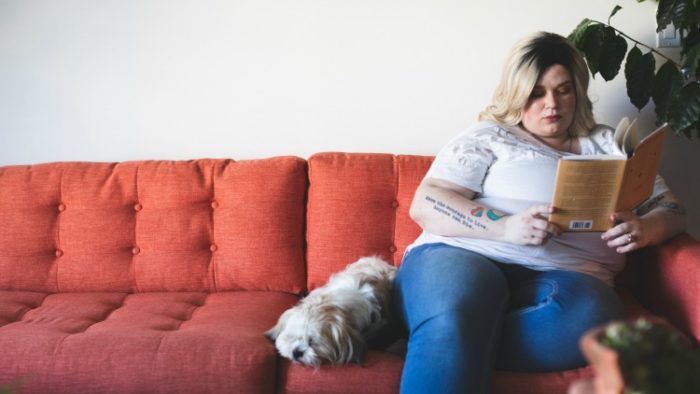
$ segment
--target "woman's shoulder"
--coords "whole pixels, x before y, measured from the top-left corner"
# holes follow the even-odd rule
[[[589,138],[594,138],[598,139],[603,138],[612,138],[614,133],[614,129],[610,126],[605,124],[596,124],[591,130],[588,135]]]
[[[453,141],[476,140],[489,141],[495,138],[504,136],[510,133],[509,127],[492,121],[481,121],[468,127],[453,138]]]
[[[589,154],[613,153],[615,151],[614,132],[613,128],[604,124],[597,124],[589,133],[587,136],[583,137],[591,143],[592,150]]]
[[[508,126],[503,125],[499,123],[492,121],[480,121],[468,127],[463,133],[486,134],[498,133],[496,132],[508,130]]]

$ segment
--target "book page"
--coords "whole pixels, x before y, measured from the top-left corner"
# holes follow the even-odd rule
[[[558,165],[555,182],[556,186],[552,202],[555,212],[551,214],[549,220],[558,225],[565,231],[606,231],[611,225],[609,217],[612,212],[619,193],[626,162],[625,157],[618,157],[617,160],[560,160]]]
[[[615,208],[616,211],[625,210],[632,210],[649,197],[652,193],[655,179],[661,156],[664,137],[668,129],[668,125],[663,125],[641,141],[638,146],[634,149],[634,155],[627,162],[621,192],[620,198]]]
[[[619,149],[623,152],[625,152],[625,142],[630,125],[629,119],[627,117],[623,117],[617,126],[614,132],[614,139],[615,143]]]

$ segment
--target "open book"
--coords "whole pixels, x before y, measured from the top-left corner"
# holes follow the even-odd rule
[[[651,195],[660,160],[663,140],[668,128],[666,123],[641,140],[637,134],[636,119],[630,123],[627,118],[623,118],[615,131],[614,139],[621,153],[604,155],[588,155],[566,156],[559,160],[552,203],[556,211],[549,216],[549,221],[557,224],[565,231],[605,231],[613,226],[609,216],[614,212],[634,209]]]

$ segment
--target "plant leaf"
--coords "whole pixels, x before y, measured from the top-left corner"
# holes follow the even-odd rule
[[[599,69],[599,60],[603,45],[604,42],[605,26],[601,24],[591,24],[586,29],[582,39],[583,50],[589,68],[594,78]]]
[[[699,64],[700,66],[700,45],[694,45],[689,51],[686,57],[682,67],[683,74],[690,76],[695,75]]]
[[[681,55],[684,56],[694,47],[700,44],[700,30],[696,29],[690,29],[683,32],[684,33],[681,38],[682,48]]]
[[[654,78],[652,92],[652,98],[654,102],[658,121],[660,123],[667,121],[668,117],[667,112],[670,104],[677,95],[683,85],[683,76],[672,61],[668,60],[660,68],[657,72]]]
[[[610,21],[613,16],[620,10],[623,8],[617,4],[613,9],[611,13],[608,18],[608,25],[610,25]]]
[[[635,46],[630,51],[627,56],[627,60],[625,66],[625,72],[627,92],[629,98],[633,105],[640,110],[647,104],[651,95],[653,84],[655,65],[655,61],[652,53],[642,54],[641,50]]]
[[[601,76],[607,81],[613,80],[620,70],[621,64],[625,57],[627,50],[627,42],[623,37],[618,35],[612,27],[608,26],[604,28],[604,40],[598,59],[598,66]]]
[[[668,24],[672,22],[672,8],[675,0],[659,0],[657,8],[656,19],[657,23],[657,27],[656,32],[658,33],[665,29]]]
[[[673,23],[674,26],[679,29],[684,29],[695,25],[694,7],[685,0],[659,0],[656,17],[657,23],[657,33],[665,29],[668,24]]]
[[[570,34],[567,38],[570,41],[580,50],[583,50],[583,40],[587,28],[592,22],[589,18],[584,18]]]
[[[676,98],[671,104],[668,111],[668,120],[671,127],[676,133],[684,132],[687,136],[685,129],[696,123],[700,117],[700,85],[697,81],[693,81],[684,86]]]

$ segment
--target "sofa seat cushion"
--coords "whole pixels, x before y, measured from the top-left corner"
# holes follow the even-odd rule
[[[368,393],[398,393],[403,363],[403,358],[386,352],[369,351],[366,362],[363,366],[353,364],[343,367],[324,365],[318,370],[301,366],[285,360],[281,363],[280,391],[288,394],[315,393],[335,394]],[[537,374],[502,371],[494,371],[491,387],[494,394],[526,393],[565,393],[570,384],[577,379],[588,378],[592,376],[590,367],[558,372]]]
[[[347,366],[336,366],[324,364],[317,370],[299,365],[283,359],[280,364],[279,391],[292,394],[305,393],[398,393],[403,366],[405,349],[395,345],[389,346],[393,352],[378,351],[374,350],[368,352],[364,365],[351,364]],[[496,394],[519,393],[565,393],[570,385],[576,380],[592,377],[592,371],[589,367],[565,371],[546,373],[524,373],[494,370],[491,386],[491,391]],[[626,316],[630,319],[643,318],[659,318],[645,309],[625,288],[618,288],[617,291],[624,305]]]
[[[492,394],[513,394],[511,393],[526,394],[557,393],[567,393],[570,385],[576,380],[593,377],[593,373],[590,367],[576,369],[558,372],[544,373],[524,373],[504,371],[495,371],[492,379],[491,390]]]
[[[278,359],[275,348],[264,336],[264,331],[272,327],[280,314],[299,299],[294,295],[278,292],[256,292],[186,293],[182,292],[129,294],[121,293],[75,293],[47,294],[11,291],[0,291],[0,381],[0,385],[19,384],[21,393],[43,392],[62,393],[97,392],[105,393],[156,392],[274,392]]]
[[[402,357],[388,352],[368,351],[363,365],[353,364],[338,366],[324,364],[318,369],[306,367],[299,364],[293,363],[286,359],[281,361],[280,370],[280,392],[289,393],[335,393],[339,394],[364,393],[398,393],[401,374],[404,361]]]

